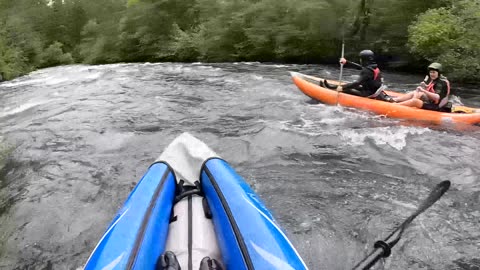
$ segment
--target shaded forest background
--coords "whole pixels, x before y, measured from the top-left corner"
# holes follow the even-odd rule
[[[293,63],[337,63],[343,39],[346,46],[346,57],[355,61],[357,52],[368,47],[377,53],[379,62],[386,67],[425,71],[426,62],[437,61],[443,64],[450,79],[468,82],[477,82],[480,69],[480,1],[464,0],[301,0],[121,0],[0,0],[0,74],[6,79],[11,79],[39,68],[75,63],[100,64],[122,62],[156,62],[160,61],[191,62],[199,61],[207,62],[251,61]]]

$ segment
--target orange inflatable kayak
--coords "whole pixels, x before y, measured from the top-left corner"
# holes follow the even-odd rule
[[[296,72],[291,72],[292,77],[295,84],[304,94],[323,103],[331,105],[338,105],[370,111],[380,115],[392,118],[415,120],[430,122],[437,124],[480,124],[480,109],[463,106],[452,107],[452,113],[427,110],[404,106],[396,103],[392,103],[363,97],[356,96],[339,92],[327,88],[321,87],[318,83],[322,78],[306,75]],[[391,96],[400,96],[404,94],[392,91],[384,91]],[[332,80],[328,80],[329,83],[338,84],[338,82]]]

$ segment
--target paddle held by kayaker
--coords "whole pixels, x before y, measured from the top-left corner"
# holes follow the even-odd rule
[[[375,99],[392,102],[392,98],[387,95],[384,91],[386,88],[383,84],[382,74],[375,61],[375,54],[370,50],[362,50],[359,54],[361,64],[349,61],[344,58],[340,58],[340,64],[344,65],[349,64],[361,70],[359,78],[356,81],[342,85],[339,85],[336,89],[337,91],[359,96]],[[328,85],[327,81],[323,82]]]

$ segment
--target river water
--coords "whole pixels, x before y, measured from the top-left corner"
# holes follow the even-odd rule
[[[453,130],[446,127],[418,125],[346,108],[317,104],[301,93],[292,82],[288,70],[335,79],[339,68],[313,65],[278,65],[255,63],[217,64],[146,63],[93,66],[76,65],[40,70],[12,81],[0,84],[0,134],[11,153],[0,176],[0,269],[74,269],[81,268],[114,215],[149,165],[178,134],[187,131],[205,142],[232,165],[256,191],[273,213],[311,269],[350,269],[372,249],[375,241],[386,237],[413,212],[435,185],[444,180],[452,181],[451,189],[434,205],[415,219],[393,250],[391,257],[377,264],[376,269],[480,269],[480,128]],[[413,88],[423,77],[386,72],[385,79],[391,87],[404,91]],[[480,107],[480,92],[473,87],[455,87],[464,104]],[[344,79],[352,80],[357,71],[344,69]]]

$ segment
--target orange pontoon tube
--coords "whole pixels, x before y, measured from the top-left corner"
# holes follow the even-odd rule
[[[321,87],[318,83],[322,78],[306,75],[296,72],[291,72],[293,81],[298,88],[306,95],[325,104],[345,106],[373,112],[377,114],[392,118],[415,120],[431,122],[437,124],[449,124],[453,123],[464,124],[480,124],[480,109],[472,108],[464,106],[454,108],[452,113],[419,109],[398,104],[352,95]],[[392,91],[385,91],[392,96],[399,96],[404,94]],[[338,82],[328,80],[334,84],[338,84]]]

